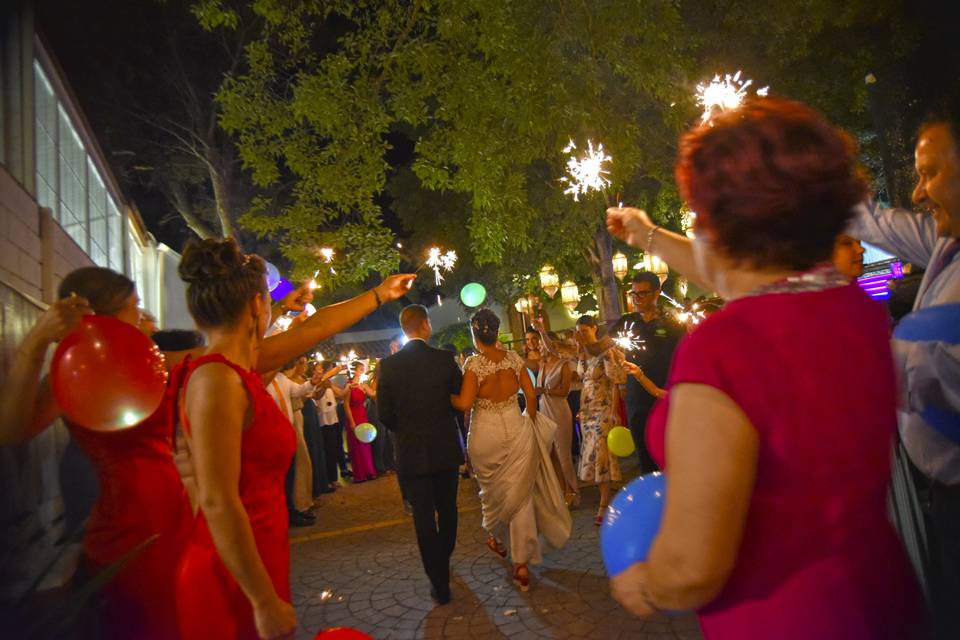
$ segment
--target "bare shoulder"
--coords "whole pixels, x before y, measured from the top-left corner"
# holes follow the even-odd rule
[[[243,380],[238,372],[228,365],[218,362],[211,362],[197,367],[191,374],[186,387],[188,397],[216,398],[220,402],[224,400],[233,400],[241,396],[246,397],[246,391]]]

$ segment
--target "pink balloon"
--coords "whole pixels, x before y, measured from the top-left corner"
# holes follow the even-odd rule
[[[50,377],[54,397],[68,419],[78,425],[97,431],[114,431],[129,428],[138,424],[157,410],[163,399],[167,376],[163,356],[153,341],[133,326],[113,317],[92,315],[84,318],[80,326],[61,341],[53,356]]]

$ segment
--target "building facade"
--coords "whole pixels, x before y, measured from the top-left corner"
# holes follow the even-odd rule
[[[72,269],[97,264],[123,273],[135,281],[144,308],[156,316],[161,327],[192,328],[185,306],[184,286],[175,273],[179,255],[155,241],[146,229],[135,206],[124,195],[89,124],[55,58],[36,31],[29,3],[11,2],[0,8],[0,385],[5,377],[13,351],[49,304],[55,300],[59,283]],[[60,423],[26,444],[0,448],[0,543],[8,552],[1,571],[0,601],[17,596],[55,554],[65,532],[66,522],[59,469],[70,436]],[[48,574],[43,585],[60,583],[70,572],[71,553],[64,553],[61,565]]]

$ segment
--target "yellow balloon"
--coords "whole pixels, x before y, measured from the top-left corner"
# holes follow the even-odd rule
[[[634,441],[630,430],[622,426],[616,426],[608,433],[607,440],[608,450],[615,455],[622,457],[626,457],[632,454],[636,449]]]

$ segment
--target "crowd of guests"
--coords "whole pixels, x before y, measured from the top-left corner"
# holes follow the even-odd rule
[[[613,597],[640,617],[671,610],[697,610],[705,638],[888,638],[957,637],[960,588],[960,371],[956,332],[960,291],[960,128],[955,111],[937,115],[920,129],[916,153],[918,184],[912,199],[925,214],[887,209],[870,202],[853,140],[804,104],[759,97],[682,135],[675,175],[681,194],[697,215],[694,239],[666,231],[639,210],[621,206],[607,211],[608,230],[625,243],[663,257],[674,269],[727,302],[689,333],[659,309],[660,279],[641,273],[631,282],[629,322],[646,347],[624,353],[592,315],[579,318],[571,340],[551,333],[539,322],[525,337],[526,358],[498,345],[499,319],[484,309],[470,322],[477,353],[457,367],[451,355],[424,346],[432,334],[425,308],[412,305],[400,317],[410,343],[370,377],[360,364],[339,384],[340,368],[309,363],[300,354],[409,290],[415,275],[397,275],[355,298],[319,310],[282,333],[265,337],[280,313],[303,310],[312,295],[306,286],[272,306],[262,258],[243,254],[233,240],[204,240],[186,248],[179,270],[202,347],[162,335],[169,378],[164,400],[153,415],[130,429],[99,433],[65,421],[96,470],[101,490],[85,531],[83,572],[95,575],[138,547],[138,553],[103,590],[103,636],[147,638],[284,637],[296,627],[290,595],[288,525],[309,525],[316,499],[352,472],[354,482],[373,480],[397,465],[405,498],[411,502],[423,561],[438,602],[449,601],[449,558],[456,536],[456,469],[465,448],[478,483],[491,552],[513,559],[513,580],[522,591],[530,587],[528,564],[541,560],[540,540],[562,546],[583,484],[599,486],[601,516],[622,473],[606,442],[611,427],[626,422],[635,436],[642,471],[663,470],[667,479],[663,520],[647,557],[611,579]],[[84,268],[67,275],[53,304],[18,348],[0,398],[0,445],[24,441],[62,417],[42,368],[47,351],[91,312],[154,331],[143,318],[133,281],[108,269]],[[926,269],[914,309],[892,332],[889,315],[853,283],[864,267],[860,238]],[[889,518],[888,504],[893,443],[898,458],[919,487],[925,555],[913,567]],[[449,427],[433,445],[421,438],[428,405],[408,390],[429,383],[441,389],[432,409]],[[381,420],[394,434],[373,447],[355,436],[354,426]],[[928,615],[916,570],[922,569],[932,617]]]

